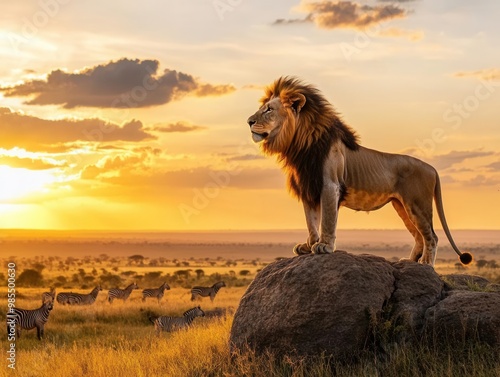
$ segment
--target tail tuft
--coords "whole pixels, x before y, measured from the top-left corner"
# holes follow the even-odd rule
[[[462,253],[459,258],[462,264],[467,265],[471,263],[473,259],[473,257],[471,253],[465,252],[466,253]]]

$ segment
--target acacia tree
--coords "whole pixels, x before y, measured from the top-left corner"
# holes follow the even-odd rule
[[[39,287],[44,285],[42,273],[38,271],[33,269],[26,269],[21,273],[17,279],[17,283],[19,286],[32,287]]]

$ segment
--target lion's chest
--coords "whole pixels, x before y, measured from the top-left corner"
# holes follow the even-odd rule
[[[349,188],[345,197],[341,205],[354,210],[359,211],[371,211],[376,210],[382,207],[389,202],[392,198],[392,196],[386,193],[377,193],[369,192],[361,190],[357,190]]]

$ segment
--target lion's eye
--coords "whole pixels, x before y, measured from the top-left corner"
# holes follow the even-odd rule
[[[266,108],[265,113],[271,112],[273,109],[271,107],[267,107],[267,110]]]

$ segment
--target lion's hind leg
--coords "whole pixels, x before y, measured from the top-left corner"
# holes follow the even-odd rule
[[[431,264],[433,267],[437,251],[437,246],[438,238],[433,229],[432,220],[432,199],[428,202],[422,203],[418,206],[413,203],[413,205],[403,204],[409,218],[420,234],[424,244],[422,253],[420,258],[418,261],[423,264]]]
[[[397,213],[403,221],[404,224],[408,230],[412,235],[414,237],[415,243],[411,251],[409,259],[416,262],[420,259],[423,253],[424,243],[423,239],[420,233],[411,220],[406,211],[404,207],[399,200],[393,198],[392,204]]]

